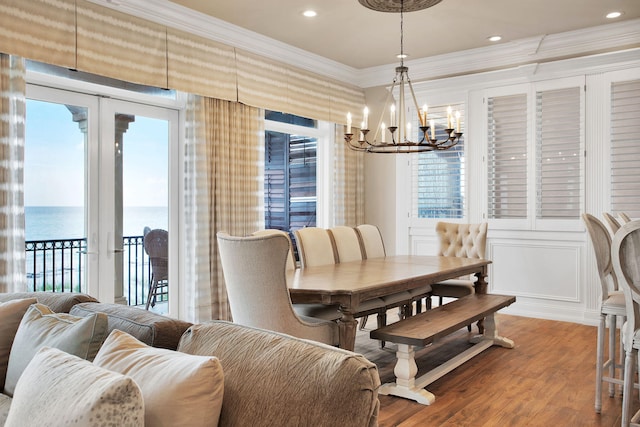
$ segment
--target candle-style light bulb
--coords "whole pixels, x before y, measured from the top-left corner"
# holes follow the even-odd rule
[[[427,116],[428,108],[427,104],[424,104],[422,108],[421,125],[423,126],[427,126],[428,121],[427,120]]]
[[[460,133],[460,119],[461,115],[459,111],[456,111],[455,115],[456,119],[456,132]]]
[[[431,139],[434,140],[435,138],[435,124],[433,119],[430,120],[430,121]]]
[[[392,104],[390,108],[390,125],[393,126],[391,127],[396,126],[396,109],[395,104]]]
[[[386,126],[384,122],[382,122],[381,125],[381,142],[384,143],[386,142]]]
[[[411,124],[412,123],[408,122],[406,124],[406,133],[405,138],[406,140],[410,140],[411,138]]]
[[[352,122],[352,116],[350,112],[348,112],[347,115],[347,129],[346,133],[349,134],[351,134]]]
[[[368,119],[369,111],[368,107],[365,106],[363,112],[364,121],[363,122],[363,129],[368,129]]]
[[[447,109],[447,129],[452,129],[452,119],[451,114],[452,116],[452,110],[450,106],[448,106]]]

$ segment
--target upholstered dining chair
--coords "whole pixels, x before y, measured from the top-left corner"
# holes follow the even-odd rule
[[[338,306],[318,304],[293,304],[294,311],[300,316],[304,316],[318,318],[333,321],[339,319],[341,316]],[[286,267],[287,271],[294,270],[296,269],[296,263],[293,251],[293,246],[289,234],[285,231],[277,229],[265,229],[263,230],[259,230],[252,233],[253,236],[259,236],[280,235],[286,237],[289,244],[289,250]]]
[[[620,227],[620,222],[611,214],[607,212],[603,212],[603,216],[609,228],[612,237],[616,233]]]
[[[292,306],[286,279],[286,267],[290,249],[289,242],[283,235],[236,237],[218,231],[217,239],[220,258],[232,315],[234,323],[266,329],[337,346],[340,342],[337,322],[297,315]]]
[[[597,413],[601,413],[602,403],[602,388],[603,382],[609,382],[609,395],[613,398],[616,383],[620,384],[620,378],[616,378],[616,368],[623,367],[615,362],[616,342],[616,326],[618,317],[624,319],[626,312],[624,294],[618,288],[618,281],[613,269],[611,254],[611,236],[604,223],[594,216],[583,212],[582,218],[588,232],[595,255],[599,282],[601,288],[600,311],[600,320],[598,325],[597,338],[595,409]],[[606,327],[607,319],[609,324],[609,352],[608,359],[604,361],[604,354]],[[604,369],[609,369],[608,376],[604,376]]]
[[[382,258],[386,256],[386,251],[381,233],[378,227],[372,224],[360,224],[355,228],[359,236],[363,249],[365,259],[376,258]]]
[[[327,229],[316,227],[307,227],[296,230],[294,233],[297,245],[301,266],[302,268],[307,267],[335,264],[338,260],[337,255],[332,238]]]
[[[143,240],[144,249],[148,256],[151,268],[151,277],[145,309],[148,310],[150,306],[154,307],[156,302],[157,296],[161,295],[160,288],[167,285],[168,281],[168,231],[160,229],[148,230],[144,235]]]
[[[623,388],[623,398],[621,422],[621,426],[640,426],[640,410],[631,418],[631,408],[635,383],[634,376],[637,370],[638,356],[638,349],[640,349],[640,219],[624,224],[615,235],[612,242],[611,255],[613,269],[625,296],[626,316],[626,321],[622,329],[625,357]]]
[[[486,252],[486,242],[488,227],[486,222],[475,224],[439,222],[436,225],[436,232],[439,244],[438,255],[441,256],[484,259]],[[443,297],[457,298],[475,293],[474,282],[475,277],[461,277],[463,278],[449,280],[436,284],[432,285],[432,294],[439,297],[441,305]]]
[[[328,230],[330,237],[334,242],[337,255],[338,262],[346,262],[360,260],[364,259],[363,252],[357,231],[354,228],[346,226],[336,226]]]

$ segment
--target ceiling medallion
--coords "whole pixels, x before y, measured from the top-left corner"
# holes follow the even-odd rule
[[[403,2],[399,0],[358,0],[360,4],[368,8],[376,11],[398,13],[402,10],[405,12],[410,12],[422,10],[433,6],[441,2],[443,0],[406,0]]]

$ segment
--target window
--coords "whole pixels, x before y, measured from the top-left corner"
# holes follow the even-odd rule
[[[582,164],[581,131],[583,127],[581,109],[581,87],[573,87],[560,89],[536,92],[536,121],[537,207],[536,218],[541,219],[579,219],[583,205],[581,200],[583,180],[581,164]]]
[[[413,206],[412,211],[415,218],[463,218],[465,214],[465,164],[464,135],[455,147],[447,150],[421,153],[412,155],[413,192],[412,196]],[[429,118],[434,120],[436,131],[436,139],[441,140],[447,138],[445,130],[446,124],[446,106],[429,107]],[[453,111],[459,111],[464,122],[464,104],[451,105]],[[412,129],[418,129],[417,118],[412,125]]]
[[[316,226],[318,141],[317,137],[308,135],[304,128],[308,128],[308,133],[315,134],[318,126],[316,121],[293,115],[270,111],[265,112],[265,181],[264,185],[265,201],[265,228],[279,229],[292,233],[297,229],[310,226]]]
[[[487,168],[488,195],[487,206],[489,219],[520,221],[520,228],[525,224],[521,220],[527,220],[527,226],[535,228],[554,228],[561,227],[557,220],[579,220],[584,207],[584,80],[579,78],[536,83],[514,87],[512,92],[487,98]]]
[[[488,211],[489,218],[495,219],[520,218],[526,218],[527,214],[527,101],[526,93],[488,98],[488,105]]]
[[[640,194],[638,190],[638,182],[640,182],[640,170],[637,166],[640,162],[640,144],[638,144],[638,134],[640,134],[640,80],[612,82],[611,89],[611,209],[614,213],[625,212],[632,218],[640,218]]]

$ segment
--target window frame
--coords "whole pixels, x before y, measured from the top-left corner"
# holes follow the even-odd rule
[[[332,199],[329,193],[329,189],[333,188],[333,158],[331,150],[333,143],[334,133],[331,123],[318,120],[315,128],[264,119],[264,132],[271,131],[289,134],[296,134],[316,138],[317,142],[316,154],[317,158],[316,171],[316,226],[326,228],[330,226],[332,207]],[[264,201],[264,182],[261,187],[261,200],[263,200],[262,210],[265,210]],[[264,177],[264,162],[260,176]],[[264,220],[264,212],[262,217]]]
[[[482,214],[491,229],[516,230],[561,231],[580,231],[584,229],[579,216],[574,219],[537,219],[537,192],[538,188],[537,173],[537,147],[536,134],[537,128],[536,108],[537,92],[548,91],[580,86],[580,148],[581,154],[580,166],[582,179],[580,193],[581,212],[585,210],[586,201],[586,167],[585,154],[586,116],[585,75],[580,76],[536,81],[487,89],[483,91],[483,118],[482,131],[483,139],[484,193]],[[488,202],[489,193],[488,166],[489,143],[488,138],[488,101],[490,97],[510,96],[510,95],[526,94],[527,98],[527,189],[527,218],[514,219],[488,218],[489,209]]]
[[[410,229],[434,229],[437,222],[443,221],[464,223],[470,221],[471,203],[470,196],[471,192],[470,185],[472,180],[470,174],[470,141],[474,141],[470,134],[470,128],[469,111],[470,105],[467,91],[459,91],[453,90],[445,94],[431,90],[424,90],[414,87],[416,98],[421,102],[426,102],[430,110],[433,106],[441,107],[451,105],[460,105],[464,112],[461,130],[464,136],[463,155],[465,170],[460,181],[462,188],[462,195],[464,202],[461,218],[419,218],[414,211],[414,204],[413,195],[417,184],[413,178],[413,172],[417,156],[413,154],[398,156],[399,171],[405,170],[405,174],[407,205],[407,216]],[[412,124],[412,129],[417,127],[417,113],[412,101],[406,103],[411,115],[416,118]]]

